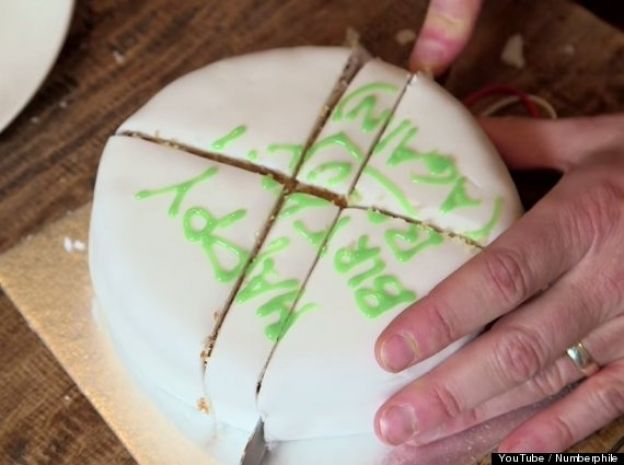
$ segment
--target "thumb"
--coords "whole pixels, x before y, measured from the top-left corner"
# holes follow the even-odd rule
[[[410,68],[414,71],[423,71],[438,75],[444,72],[457,57],[466,45],[474,27],[481,6],[482,0],[431,0],[421,31],[415,45],[410,61]]]
[[[481,118],[480,124],[499,151],[510,169],[532,169],[549,168],[561,171],[567,171],[591,155],[609,150],[622,145],[624,141],[624,114],[593,117],[573,118],[558,120],[546,120],[523,118]]]

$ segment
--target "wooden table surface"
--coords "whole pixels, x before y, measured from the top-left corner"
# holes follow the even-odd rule
[[[405,65],[410,45],[400,45],[394,37],[400,29],[418,29],[425,9],[426,1],[374,0],[225,0],[78,0],[68,39],[58,62],[41,90],[14,123],[0,135],[0,253],[25,236],[90,200],[98,161],[104,142],[115,128],[163,85],[193,69],[230,55],[273,47],[307,44],[341,44],[349,27],[359,31],[364,45],[387,61]],[[624,110],[624,34],[580,7],[564,0],[489,0],[469,48],[447,77],[447,88],[460,97],[489,83],[511,84],[549,99],[562,115],[585,115]],[[0,464],[127,464],[136,463],[24,321],[7,297],[0,290]],[[618,443],[624,435],[624,420],[620,419],[576,448],[590,452],[622,448]],[[509,35],[521,33],[525,39],[527,66],[520,70],[500,63],[500,52]],[[519,174],[515,176],[528,206],[550,186],[554,178],[544,174]]]

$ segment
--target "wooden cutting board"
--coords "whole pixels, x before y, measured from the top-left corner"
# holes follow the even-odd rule
[[[405,29],[418,30],[426,5],[426,1],[332,0],[183,0],[78,0],[70,35],[59,60],[41,91],[16,121],[0,135],[0,252],[8,249],[25,236],[90,200],[97,165],[104,141],[122,121],[165,84],[191,70],[230,55],[278,46],[342,44],[348,29],[360,31],[362,42],[374,53],[391,62],[405,64],[411,47],[397,42],[396,33]],[[548,98],[563,116],[624,111],[624,34],[566,0],[492,0],[487,3],[470,47],[449,75],[445,84],[459,97],[490,83],[511,84]],[[0,464],[87,464],[128,465],[136,463],[23,320],[6,295],[0,292]],[[617,444],[624,436],[624,423],[621,419],[578,446],[577,450],[602,451],[622,447]],[[524,36],[527,64],[523,69],[512,68],[500,62],[500,52],[508,37],[518,32]],[[552,175],[516,175],[525,202],[530,205],[553,183]]]

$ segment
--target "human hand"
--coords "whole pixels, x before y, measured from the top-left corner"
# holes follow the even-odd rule
[[[464,48],[470,37],[481,6],[482,0],[431,0],[428,11],[419,35],[415,44],[410,61],[410,68],[414,71],[423,71],[436,75],[443,73],[457,57]]]
[[[502,452],[562,451],[624,413],[624,114],[610,116],[554,121],[514,119],[483,120],[484,128],[512,169],[553,168],[565,172],[559,183],[535,206],[487,248],[436,287],[430,294],[406,310],[380,335],[375,350],[378,361],[386,370],[398,372],[432,355],[458,339],[497,319],[492,328],[440,365],[393,396],[378,412],[374,425],[380,438],[390,444],[430,442],[556,393],[584,376],[565,354],[565,350],[581,340],[601,369],[581,382],[572,392],[522,424],[499,445]]]

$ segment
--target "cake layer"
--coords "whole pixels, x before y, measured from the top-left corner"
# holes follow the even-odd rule
[[[100,164],[95,192],[90,235],[90,269],[96,299],[103,310],[101,314],[117,348],[137,378],[162,394],[159,399],[173,398],[195,408],[203,395],[201,351],[214,330],[217,318],[229,301],[277,202],[282,189],[275,182],[260,175],[223,165],[173,149],[138,139],[117,136],[109,139]]]
[[[302,193],[293,193],[286,197],[282,207],[247,274],[226,316],[206,366],[205,381],[207,395],[217,419],[221,422],[249,431],[253,430],[259,418],[256,402],[257,386],[274,345],[305,313],[315,310],[313,306],[304,306],[294,313],[290,313],[323,243],[338,214],[338,207],[325,200]]]
[[[273,50],[226,59],[188,74],[168,85],[120,127],[118,132],[133,132],[182,144],[201,151],[220,154],[271,169],[288,176],[294,174],[306,144],[313,133],[325,106],[349,61],[351,49],[335,47],[300,47]]]
[[[516,191],[505,166],[493,147],[468,111],[456,100],[434,82],[422,75],[415,75],[408,86],[391,121],[372,154],[357,183],[350,201],[351,205],[378,208],[402,216],[425,222],[466,237],[482,245],[488,244],[509,226],[523,211]]]
[[[392,394],[439,363],[465,343],[466,339],[454,343],[438,354],[399,374],[387,373],[377,363],[374,356],[374,343],[381,331],[405,308],[427,293],[440,281],[475,254],[478,250],[457,239],[448,238],[429,228],[377,213],[360,209],[346,209],[341,214],[296,306],[295,313],[313,305],[315,310],[304,315],[279,342],[262,381],[258,405],[265,421],[265,433],[269,440],[294,440],[348,435],[373,432],[373,420],[376,409]]]
[[[404,70],[385,63],[379,60],[372,60],[363,67],[352,81],[314,142],[305,155],[305,160],[296,178],[302,183],[321,188],[343,196],[349,193],[374,144],[390,118],[410,75]]]

